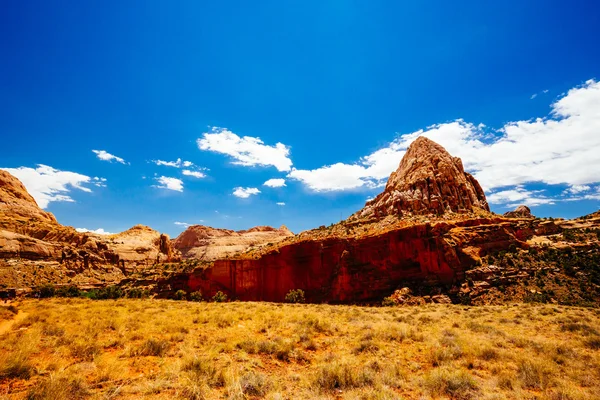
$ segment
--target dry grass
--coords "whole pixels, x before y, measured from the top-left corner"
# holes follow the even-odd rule
[[[600,313],[596,309],[542,305],[518,304],[507,306],[472,307],[445,305],[400,308],[256,303],[207,303],[129,299],[98,301],[82,299],[23,300],[17,307],[28,315],[0,337],[0,397],[12,399],[114,398],[253,399],[555,399],[600,399]]]

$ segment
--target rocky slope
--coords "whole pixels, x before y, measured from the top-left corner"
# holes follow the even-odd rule
[[[183,258],[188,258],[206,261],[213,261],[218,259],[231,257],[239,254],[254,246],[258,246],[266,244],[279,242],[285,238],[293,236],[292,232],[284,226],[277,229],[266,226],[255,227],[248,230],[236,231],[224,229],[220,229],[199,225],[195,225],[189,227],[176,238],[172,242],[175,249],[181,251]]]

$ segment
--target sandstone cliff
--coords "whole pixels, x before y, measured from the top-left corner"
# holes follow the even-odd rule
[[[284,226],[278,229],[266,226],[259,226],[246,230],[236,231],[224,229],[220,229],[199,225],[195,225],[188,228],[173,240],[173,247],[181,252],[184,258],[190,258],[207,261],[213,261],[218,259],[231,257],[239,254],[254,246],[259,246],[271,243],[276,243],[288,237],[294,236],[292,232]]]

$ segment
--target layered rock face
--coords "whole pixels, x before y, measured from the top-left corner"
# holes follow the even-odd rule
[[[276,243],[288,237],[293,236],[292,232],[284,226],[278,229],[266,226],[260,226],[252,228],[248,230],[236,231],[224,229],[220,229],[199,225],[195,225],[188,228],[173,240],[173,247],[182,253],[183,258],[189,258],[207,261],[213,261],[221,258],[225,258],[240,254],[253,246],[258,246],[270,243]]]
[[[398,170],[392,173],[383,192],[367,203],[363,209],[354,215],[350,219],[362,219],[379,218],[390,215],[398,216],[435,214],[439,215],[449,212],[467,212],[472,211],[476,208],[489,211],[489,207],[482,188],[472,175],[464,171],[461,158],[451,156],[442,146],[425,137],[419,137],[410,146],[401,161]]]

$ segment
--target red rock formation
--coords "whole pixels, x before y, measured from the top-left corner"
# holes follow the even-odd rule
[[[307,300],[314,302],[346,302],[379,301],[399,286],[411,281],[420,285],[453,285],[461,281],[467,268],[476,264],[480,256],[488,252],[506,249],[513,245],[526,248],[524,241],[535,234],[533,222],[514,222],[500,218],[490,219],[474,219],[453,223],[421,224],[388,232],[381,235],[357,239],[330,238],[320,241],[309,240],[284,246],[257,259],[233,260],[218,260],[209,269],[199,269],[188,275],[183,275],[171,283],[188,290],[200,290],[209,297],[219,290],[226,292],[231,297],[243,300],[282,301],[291,289],[301,289],[305,291]]]
[[[212,261],[221,258],[231,257],[239,254],[249,249],[250,247],[264,245],[268,243],[276,243],[288,237],[293,236],[293,233],[283,226],[278,229],[267,226],[259,226],[246,230],[236,231],[225,229],[220,229],[199,225],[195,225],[189,227],[176,238],[173,241],[173,246],[182,253],[184,258],[192,258],[207,261]]]
[[[465,172],[460,158],[451,156],[442,146],[425,137],[419,137],[410,146],[401,161],[398,170],[392,173],[383,192],[375,198],[367,203],[363,209],[354,215],[350,219],[362,219],[379,218],[390,215],[404,216],[409,215],[443,214],[448,211],[457,212],[465,212],[472,211],[476,208],[490,211],[482,188],[470,173]]]

